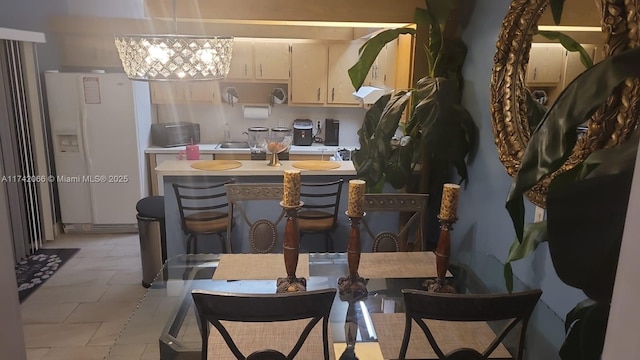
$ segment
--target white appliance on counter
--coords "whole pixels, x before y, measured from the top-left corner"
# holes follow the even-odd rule
[[[61,218],[65,232],[79,231],[100,232],[135,232],[137,228],[136,211],[135,206],[138,200],[147,195],[147,182],[144,149],[149,146],[152,114],[148,83],[129,80],[123,73],[71,73],[45,72],[45,81],[53,146]]]

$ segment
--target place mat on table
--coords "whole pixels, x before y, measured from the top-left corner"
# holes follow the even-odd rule
[[[359,266],[358,272],[361,277],[368,278],[434,278],[437,276],[436,263],[436,258],[434,252],[379,252],[377,253],[362,253]],[[447,277],[452,275],[447,272]]]
[[[427,320],[428,325],[440,347],[445,354],[457,348],[464,347],[475,349],[481,352],[494,340],[495,334],[486,322],[462,322]],[[382,313],[370,313],[384,359],[397,359],[401,348],[405,324],[405,314],[401,313],[386,314]],[[431,347],[423,331],[414,323],[412,328],[406,359],[437,359],[437,356]],[[504,345],[499,345],[497,349],[492,353],[491,358],[512,358]]]
[[[286,272],[283,254],[222,254],[218,266],[215,271],[213,277],[214,280],[274,280],[281,277],[286,277]],[[299,277],[309,278],[309,258],[308,254],[300,254],[298,260],[296,271],[296,276]]]
[[[242,166],[242,163],[232,160],[202,160],[204,161],[199,161],[192,164],[191,163],[191,167],[196,169],[203,170],[227,170],[237,168]]]
[[[340,168],[341,164],[337,162],[333,161],[311,160],[304,161],[299,161],[292,163],[292,167],[300,169],[311,170],[328,170]]]
[[[309,321],[308,318],[294,321],[259,323],[235,322],[222,321],[240,351],[246,356],[257,350],[272,349],[288,354]],[[320,321],[314,327],[297,355],[295,360],[312,360],[323,359],[322,322]],[[223,360],[237,360],[216,329],[212,327],[208,345],[208,359]],[[330,359],[335,360],[332,342],[331,330],[329,326],[329,353]]]
[[[355,346],[355,353],[357,358],[365,360],[384,360],[379,344],[376,342],[358,342]],[[333,346],[334,352],[338,360],[345,350],[347,345],[346,343],[334,343]]]

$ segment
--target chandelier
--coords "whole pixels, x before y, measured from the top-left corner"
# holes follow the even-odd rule
[[[174,28],[176,34],[168,35],[120,35],[115,37],[115,44],[125,72],[130,79],[137,80],[211,80],[225,78],[229,72],[233,45],[233,37],[177,35],[177,21],[175,0],[173,0]]]

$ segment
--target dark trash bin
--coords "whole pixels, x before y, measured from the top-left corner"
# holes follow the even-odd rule
[[[151,196],[140,199],[136,205],[140,247],[141,262],[142,268],[142,285],[148,288],[155,279],[167,258],[166,251],[165,216],[164,207],[164,196]]]

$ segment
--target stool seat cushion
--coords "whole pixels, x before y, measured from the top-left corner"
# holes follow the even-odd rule
[[[187,232],[204,234],[205,233],[218,233],[227,229],[228,213],[224,212],[208,211],[201,212],[185,215],[185,223]]]
[[[299,231],[323,231],[332,230],[334,223],[333,214],[324,211],[314,210],[307,210],[298,212],[298,217],[297,222]]]
[[[160,219],[164,219],[165,215],[164,204],[164,196],[151,196],[140,199],[136,205],[136,210],[138,214],[144,217],[155,218]]]

